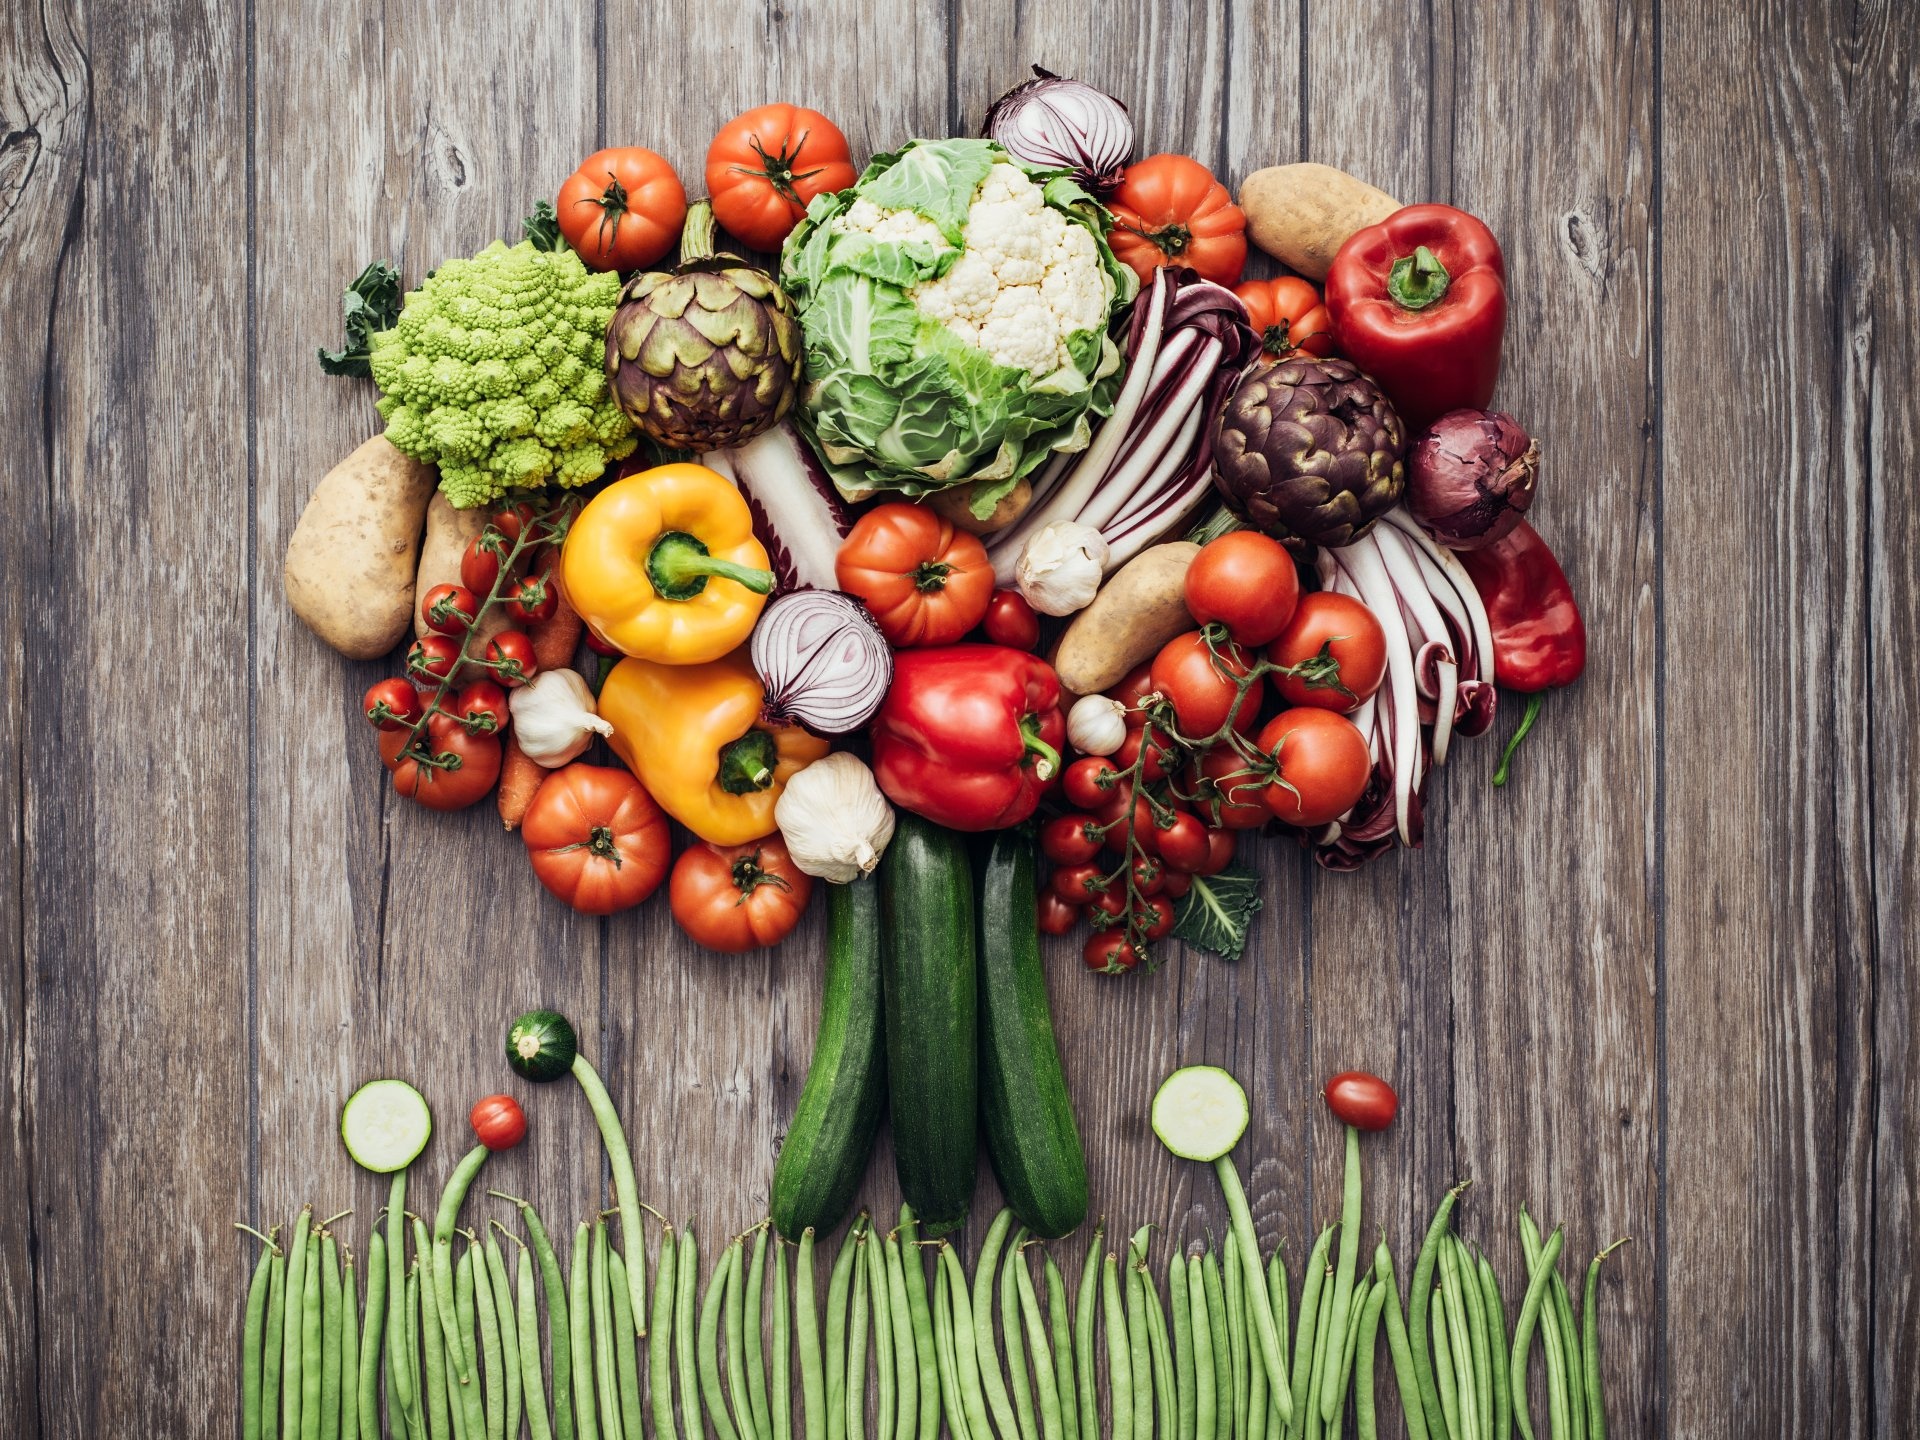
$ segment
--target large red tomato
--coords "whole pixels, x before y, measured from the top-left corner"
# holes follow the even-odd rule
[[[701,841],[689,847],[676,862],[670,883],[671,912],[684,931],[699,944],[715,951],[736,952],[776,944],[794,929],[809,902],[813,880],[792,862],[785,843],[776,836],[728,848]]]
[[[1234,287],[1234,292],[1247,307],[1251,324],[1261,336],[1265,352],[1278,356],[1293,348],[1319,357],[1335,354],[1332,324],[1319,291],[1309,282],[1297,276],[1281,276],[1266,280],[1250,281]]]
[[[717,222],[750,248],[766,251],[778,250],[815,195],[847,188],[857,179],[846,139],[832,121],[818,111],[777,102],[752,108],[722,127],[710,146],[705,160],[705,179]]]
[[[1291,620],[1266,652],[1273,665],[1298,670],[1298,674],[1274,674],[1274,683],[1281,696],[1292,705],[1312,706],[1349,714],[1379,689],[1387,665],[1385,636],[1380,622],[1368,606],[1349,595],[1321,591],[1302,596]]]
[[[948,645],[960,640],[983,620],[995,589],[993,569],[980,538],[958,529],[930,509],[900,501],[876,505],[855,524],[836,556],[836,574],[840,588],[864,601],[889,642],[899,648]]]
[[[1245,654],[1228,641],[1210,649],[1202,632],[1192,631],[1176,637],[1161,648],[1151,664],[1152,687],[1171,702],[1180,731],[1188,740],[1201,741],[1221,730],[1231,714],[1235,730],[1249,734],[1256,726],[1260,703],[1258,684],[1250,686],[1242,699],[1239,681],[1252,666]]]
[[[1184,578],[1184,599],[1191,616],[1203,625],[1215,620],[1225,625],[1232,639],[1239,645],[1256,647],[1274,640],[1286,629],[1299,601],[1298,572],[1291,554],[1276,540],[1255,530],[1238,530],[1222,535],[1205,545],[1191,562]]]
[[[561,187],[554,206],[561,232],[586,265],[597,270],[628,271],[647,267],[662,259],[677,243],[688,211],[685,190],[669,162],[658,153],[640,146],[604,149],[588,156]]]
[[[1107,237],[1116,257],[1148,282],[1155,268],[1171,264],[1188,266],[1215,283],[1232,287],[1240,280],[1246,257],[1245,217],[1226,189],[1201,162],[1185,155],[1157,154],[1126,168],[1121,184],[1108,201],[1116,227]]]
[[[437,716],[428,726],[422,742],[432,759],[424,763],[415,752],[401,753],[411,731],[380,731],[380,745],[383,761],[392,773],[394,791],[431,810],[450,811],[470,806],[491,791],[498,778],[502,760],[501,740],[493,734],[472,734],[455,722]]]
[[[637,779],[627,770],[575,762],[550,774],[541,784],[521,823],[521,834],[537,877],[550,892],[580,912],[605,916],[638,905],[655,891],[666,874],[670,845],[666,816]]]
[[[1366,739],[1352,722],[1330,710],[1305,705],[1282,712],[1259,733],[1258,747],[1273,757],[1278,769],[1264,796],[1274,816],[1294,826],[1313,827],[1329,823],[1350,810],[1365,790],[1373,766]]]

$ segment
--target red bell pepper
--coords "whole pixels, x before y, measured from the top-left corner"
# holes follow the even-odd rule
[[[1049,783],[1058,775],[1065,723],[1059,708],[1060,684],[1051,666],[1039,657],[1003,646],[965,644],[897,652],[894,679],[872,727],[875,774],[882,791],[895,803],[951,830],[982,831],[1014,826],[1032,814]]]
[[[1530,695],[1525,712],[1494,776],[1495,785],[1504,785],[1513,752],[1530,731],[1540,711],[1544,690],[1569,685],[1583,673],[1587,652],[1586,630],[1572,588],[1550,547],[1524,519],[1505,537],[1486,548],[1458,553],[1484,605],[1492,634],[1496,684]]]
[[[1487,409],[1499,374],[1506,309],[1504,262],[1500,247],[1488,227],[1474,216],[1446,205],[1425,204],[1406,207],[1349,237],[1336,254],[1325,283],[1325,298],[1339,350],[1379,384],[1406,424],[1409,439],[1441,415],[1460,408]]]

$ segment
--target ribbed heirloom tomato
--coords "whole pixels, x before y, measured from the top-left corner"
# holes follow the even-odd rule
[[[663,811],[634,776],[623,769],[574,763],[547,776],[522,820],[521,833],[537,878],[552,894],[582,913],[606,916],[640,904],[656,890],[667,872],[670,844],[668,826]]]
[[[794,929],[809,903],[812,880],[792,862],[785,843],[775,836],[742,845],[724,847],[701,841],[689,847],[676,862],[670,884],[670,904],[675,920],[696,943],[716,951],[737,952],[778,943]]]
[[[1108,203],[1116,225],[1107,237],[1116,257],[1147,282],[1157,267],[1173,264],[1189,266],[1206,279],[1230,287],[1240,280],[1246,257],[1245,217],[1226,189],[1203,164],[1186,155],[1157,154],[1128,167]]]
[[[561,232],[586,265],[593,269],[627,271],[652,265],[666,255],[678,240],[687,210],[685,189],[667,160],[649,148],[629,146],[601,150],[587,157],[561,188],[554,205]]]
[[[1234,292],[1246,305],[1252,327],[1261,335],[1264,349],[1270,354],[1284,354],[1287,349],[1297,349],[1316,356],[1331,356],[1335,351],[1332,323],[1320,292],[1309,282],[1297,276],[1283,276],[1265,280],[1250,281],[1234,287]]]
[[[995,588],[993,570],[982,542],[923,507],[892,501],[873,508],[855,524],[836,556],[836,576],[841,589],[864,601],[888,641],[899,648],[948,645],[960,640],[984,619]]]
[[[755,107],[734,118],[718,132],[705,157],[705,177],[716,220],[732,235],[755,250],[776,251],[805,213],[806,205],[815,195],[849,188],[857,179],[846,139],[833,122],[816,110],[777,103]]]

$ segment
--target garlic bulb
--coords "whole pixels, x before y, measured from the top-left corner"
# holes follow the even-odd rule
[[[1096,528],[1072,520],[1048,523],[1028,539],[1015,566],[1015,583],[1020,592],[1038,612],[1055,616],[1071,615],[1090,604],[1099,588],[1111,553],[1109,545]]]
[[[840,885],[871,872],[894,834],[895,816],[868,767],[854,754],[836,751],[806,767],[789,779],[775,806],[775,818],[795,865],[806,874]]]
[[[1071,745],[1082,754],[1093,756],[1106,756],[1117,752],[1126,739],[1125,706],[1106,695],[1091,695],[1080,698],[1070,710],[1067,721],[1067,737]]]
[[[594,697],[584,679],[572,669],[558,668],[539,672],[530,683],[510,693],[509,700],[515,735],[522,752],[544,768],[557,768],[577,757],[587,748],[595,734],[610,735],[614,727],[596,713]]]

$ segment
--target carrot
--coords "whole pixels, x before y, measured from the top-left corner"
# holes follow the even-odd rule
[[[584,629],[582,619],[561,594],[553,615],[529,628],[529,634],[538,668],[544,670],[571,666]],[[550,575],[548,584],[555,583]]]
[[[505,738],[497,796],[498,809],[506,829],[510,831],[517,829],[541,784],[550,772],[525,754],[511,730]]]

